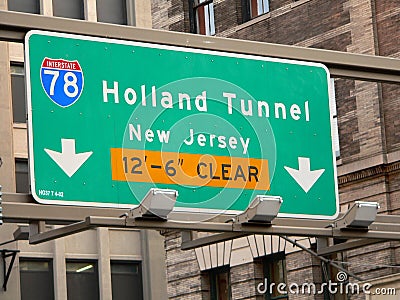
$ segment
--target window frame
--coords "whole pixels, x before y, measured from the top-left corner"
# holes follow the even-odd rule
[[[48,264],[48,272],[42,272],[48,274],[49,274],[51,285],[50,290],[51,288],[52,299],[55,299],[55,285],[54,281],[55,279],[54,274],[53,263],[53,259],[51,258],[41,258],[33,257],[35,258],[29,257],[20,257],[19,260],[19,269],[20,283],[21,295],[21,299],[23,299],[23,290],[27,291],[25,290],[27,289],[23,289],[23,284],[21,278],[23,277],[21,273],[37,273],[42,271],[36,271],[30,270],[32,271],[26,270],[21,270],[21,262],[27,261],[32,262],[47,262]],[[28,299],[32,299],[30,294]]]
[[[104,7],[100,8],[99,1],[103,1],[101,0],[95,0],[96,2],[96,14],[97,22],[102,23],[112,24],[128,26],[130,25],[134,25],[134,15],[130,14],[130,12],[133,8],[134,7],[130,0],[122,0],[123,4],[124,4],[122,10],[123,8],[124,17],[125,19],[120,22],[113,22],[109,20],[105,20],[105,18],[102,19],[104,20],[99,19],[99,15],[102,15],[102,13],[99,14],[99,7],[101,11],[102,10],[107,9]]]
[[[136,261],[130,260],[116,260],[111,259],[110,262],[110,269],[111,283],[113,299],[115,298],[114,293],[113,274],[113,264],[136,265],[138,269],[138,273],[139,283],[141,290],[139,295],[138,298],[143,300],[144,298],[143,281],[142,262],[140,261],[134,260]]]
[[[16,192],[19,193],[29,193],[30,191],[29,169],[29,165],[28,160],[29,159],[16,157],[15,160],[15,182]],[[26,176],[25,178],[21,178],[21,176]],[[27,185],[25,186],[25,182],[27,182]],[[27,188],[23,188],[24,186]]]
[[[216,34],[215,28],[214,5],[213,0],[189,0],[189,8],[190,28],[191,33],[195,33],[203,35],[212,36]],[[206,14],[206,8],[209,11]]]
[[[94,266],[93,270],[95,275],[96,282],[95,283],[97,286],[97,295],[96,299],[100,299],[100,282],[99,275],[98,260],[94,259],[72,259],[66,258],[65,262],[66,272],[66,278],[67,294],[67,298],[70,299],[70,296],[68,296],[68,289],[69,291],[68,284],[68,278],[69,278],[68,274],[73,274],[77,272],[77,271],[74,272],[68,271],[68,263],[82,263],[93,264]]]
[[[275,282],[273,274],[273,267],[277,264],[282,264],[282,269],[283,273],[282,275],[283,279],[282,283],[286,283],[286,290],[287,288],[287,281],[286,260],[286,256],[284,251],[271,254],[262,258],[264,278],[268,278],[267,279],[268,284],[275,283],[274,288],[281,282]],[[265,299],[270,300],[285,299],[289,299],[288,294],[283,294],[274,296],[270,294],[270,289],[268,288],[265,294]]]
[[[53,11],[53,16],[58,17],[73,19],[81,20],[85,20],[85,1],[83,0],[78,0],[80,5],[80,7],[79,16],[73,16],[64,14],[65,11],[62,6],[65,5],[67,5],[71,3],[71,0],[67,1],[63,0],[51,0]],[[61,5],[61,10],[56,13],[56,9],[58,5]],[[71,10],[68,10],[68,14],[70,11]],[[59,1],[61,2],[56,2]]]
[[[246,22],[257,17],[264,15],[270,12],[270,0],[242,0],[242,7],[243,11],[242,12],[243,22]]]
[[[7,3],[7,10],[12,11],[25,13],[36,14],[41,14],[41,1],[39,0],[31,0],[31,3],[34,2],[35,10],[25,10],[27,9],[21,10],[10,8],[10,3],[13,3],[12,0],[8,0]],[[24,5],[24,9],[26,6],[26,0],[25,0]],[[11,4],[11,8],[13,6],[13,4]]]
[[[209,292],[210,298],[211,300],[215,300],[220,299],[219,296],[218,289],[219,291],[219,285],[218,276],[222,274],[226,274],[227,276],[227,280],[228,298],[226,299],[231,300],[232,298],[232,289],[231,285],[230,266],[228,265],[220,267],[211,269],[208,270],[209,281],[209,285],[210,289]]]
[[[16,124],[26,124],[27,122],[27,104],[26,97],[25,74],[24,65],[23,63],[15,62],[11,62],[10,65],[10,74],[11,90],[11,94],[13,113],[13,123]],[[24,83],[23,86],[23,93],[22,97],[24,98],[19,101],[16,101],[16,96],[13,91],[14,90],[13,86],[15,83],[15,78],[18,77],[22,78]],[[17,111],[17,104],[19,105],[23,105],[22,109],[24,109],[16,115]],[[20,120],[21,114],[23,114],[23,119],[25,120]],[[19,69],[19,72],[15,72],[16,69]]]
[[[256,3],[257,5],[257,13],[256,15],[255,8],[255,7],[253,8],[254,12],[254,16],[251,16],[254,18],[265,14],[270,12],[270,5],[269,0],[251,0],[251,1]],[[254,3],[253,5],[255,5]]]

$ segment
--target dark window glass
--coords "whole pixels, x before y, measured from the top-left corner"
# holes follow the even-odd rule
[[[29,13],[40,14],[40,0],[8,0],[8,10],[13,11]]]
[[[265,295],[266,299],[272,299],[270,300],[279,299],[288,299],[287,294],[279,293],[276,287],[281,283],[287,283],[286,276],[286,271],[285,252],[277,253],[265,257],[263,261],[264,273],[264,277],[268,279],[268,283],[272,284],[273,283],[275,284],[272,289],[272,293],[271,294],[268,288]]]
[[[67,18],[80,19],[84,19],[84,5],[82,0],[53,0],[53,15],[55,16]]]
[[[126,0],[112,0],[114,1],[106,0],[97,0],[96,4],[97,10],[97,18],[98,22],[112,23],[115,24],[127,25],[127,7]]]
[[[67,282],[67,300],[99,300],[99,283],[98,278],[97,263],[93,261],[71,260],[67,260],[66,264]]]
[[[220,268],[213,269],[209,271],[210,287],[210,300],[231,300],[230,272],[229,267],[222,267]]]
[[[54,283],[53,277],[52,264],[51,260],[30,259],[20,258],[20,280],[21,296],[21,300],[50,300],[54,299]]]
[[[16,159],[15,163],[16,181],[16,192],[19,193],[29,193],[29,184],[28,167],[28,163],[26,159]]]
[[[122,300],[127,299],[128,294],[130,300],[142,300],[143,298],[142,276],[141,271],[141,266],[140,262],[125,262],[111,261],[111,269],[112,291],[112,300]]]
[[[11,79],[12,97],[13,115],[13,119],[14,123],[26,123],[26,109],[25,92],[25,88],[24,67],[21,65],[11,65]]]
[[[192,32],[201,34],[206,35],[215,35],[214,7],[212,0],[194,0],[191,2],[193,13],[191,14],[192,22],[191,20],[192,26]]]
[[[332,294],[329,290],[329,281],[334,282],[338,281],[337,277],[340,270],[335,267],[331,266],[329,263],[325,263],[321,261],[322,281],[327,284],[323,288],[324,294],[324,299],[328,300],[332,299]],[[327,257],[332,261],[338,262],[342,267],[346,268],[346,264],[341,264],[347,260],[346,254],[338,252]],[[334,296],[334,300],[344,300],[350,299],[344,294],[339,293]],[[334,244],[339,244],[344,242],[347,240],[334,239]],[[343,285],[348,283],[348,279],[343,281]]]

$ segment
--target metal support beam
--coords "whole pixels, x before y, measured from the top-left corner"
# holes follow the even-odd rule
[[[53,230],[47,231],[30,236],[30,242],[35,244],[76,233],[96,227],[109,227],[164,230],[163,229],[186,231],[221,232],[225,232],[225,234],[219,234],[209,237],[201,239],[197,242],[191,241],[187,242],[181,246],[187,249],[204,242],[210,244],[250,234],[278,235],[320,237],[336,237],[344,239],[353,238],[400,240],[400,226],[393,226],[392,231],[388,232],[379,230],[379,224],[375,224],[376,230],[370,230],[366,232],[353,231],[349,230],[344,231],[329,227],[310,227],[310,220],[297,220],[296,226],[286,225],[278,225],[286,222],[290,219],[275,219],[271,226],[264,226],[261,224],[238,224],[215,222],[196,222],[188,221],[140,219],[128,218],[125,214],[123,218],[90,216],[85,218],[85,220]],[[400,223],[400,216],[394,216],[385,220]]]
[[[104,208],[71,206],[51,205],[43,205],[36,202],[30,194],[3,193],[3,202],[2,204],[3,208],[4,222],[12,223],[28,223],[32,221],[44,221],[48,224],[67,224],[80,221],[91,215],[113,217],[117,217],[126,212],[127,209]]]
[[[21,252],[18,250],[7,250],[3,249],[5,250],[0,250],[1,256],[3,263],[3,284],[2,286],[4,291],[8,290],[7,289],[7,284],[11,274],[12,268],[14,264],[17,253]],[[6,262],[6,258],[9,258],[7,257],[11,257],[11,260],[9,265],[7,269]]]
[[[246,54],[315,62],[323,63],[328,67],[333,76],[376,81],[400,82],[400,60],[393,58],[350,53],[319,49],[258,42],[206,36],[191,34],[138,28],[133,27],[90,22],[69,19],[6,11],[0,11],[0,40],[6,41],[23,42],[26,33],[30,30],[34,29],[61,32],[100,37],[180,46]]]
[[[329,244],[329,238],[324,237],[320,237],[316,239],[317,251],[318,252],[319,252],[321,248],[322,249],[328,248]]]
[[[163,222],[118,218],[126,213],[128,209],[98,208],[51,205],[43,205],[35,203],[31,195],[25,194],[15,194],[5,193],[3,203],[4,218],[6,222],[13,222],[26,223],[30,221],[44,221],[48,224],[69,224],[79,222],[91,215],[97,217],[90,217],[90,222],[94,227],[98,226],[123,227],[153,229],[168,229],[216,232],[225,233],[202,239],[194,240],[183,244],[184,249],[190,249],[203,243],[213,243],[248,234],[262,234],[296,236],[329,237],[348,239],[400,240],[400,216],[394,215],[377,215],[375,221],[369,227],[369,231],[363,232],[348,230],[344,231],[333,227],[334,221],[330,220],[315,220],[284,218],[274,218],[271,228],[258,224],[240,224],[224,223],[228,220],[232,219],[232,215],[220,215],[212,219],[212,215],[180,213],[173,212],[169,216],[173,221]],[[209,220],[212,222],[201,222],[201,220]]]
[[[28,240],[29,238],[30,231],[28,226],[21,225],[14,231],[13,236],[15,241],[20,240]]]
[[[14,239],[3,242],[0,243],[0,247],[1,246],[20,240],[28,240],[29,238],[29,228],[28,226],[24,226],[22,225],[23,226],[18,226],[18,228],[14,231],[13,235]]]
[[[77,233],[96,227],[94,226],[93,226],[85,220],[85,221],[80,222],[69,225],[55,229],[39,233],[34,234],[30,234],[29,239],[30,244],[36,244],[48,241]]]
[[[250,234],[244,234],[234,232],[236,233],[227,233],[215,234],[205,237],[193,239],[185,238],[182,236],[181,250],[189,250],[204,246],[211,245],[217,243],[226,241],[242,237],[249,235]]]
[[[34,235],[45,232],[46,230],[46,225],[44,221],[33,221],[29,222],[29,235]]]
[[[11,193],[3,193],[3,221],[9,223],[28,223],[32,221],[45,221],[46,224],[61,225],[65,225],[84,220],[88,216],[111,217],[118,217],[128,212],[128,208],[111,208],[89,207],[73,206],[51,205],[45,205],[37,203],[33,198],[31,194]],[[173,212],[169,216],[175,220],[185,220],[195,222],[203,220],[210,220],[213,218],[221,222],[223,222],[232,217],[232,215],[215,218],[215,214],[195,214],[179,213]]]
[[[329,264],[334,267],[344,272],[350,276],[354,278],[359,281],[363,281],[362,279],[353,273],[347,270],[341,266],[330,260],[324,257],[319,255],[315,252],[308,248],[285,236],[279,236],[289,242],[305,251],[321,260],[322,261]]]
[[[338,244],[333,245],[331,246],[321,247],[317,250],[317,254],[320,255],[329,255],[334,253],[346,251],[358,248],[369,245],[375,244],[380,242],[384,242],[386,240],[374,239],[355,239],[357,240],[353,240]]]

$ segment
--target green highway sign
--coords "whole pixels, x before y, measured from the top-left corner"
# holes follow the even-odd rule
[[[27,34],[25,43],[28,110],[30,179],[33,197],[40,203],[108,207],[132,207],[137,206],[151,187],[175,189],[180,193],[174,210],[188,212],[237,213],[246,209],[250,201],[257,195],[282,196],[283,202],[279,216],[324,219],[334,219],[338,213],[338,198],[335,157],[333,153],[329,92],[329,71],[320,64],[206,50],[38,31],[32,31]]]

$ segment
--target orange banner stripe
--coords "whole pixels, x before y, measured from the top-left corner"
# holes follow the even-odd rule
[[[221,156],[168,152],[115,148],[111,148],[112,179],[116,181],[141,182],[148,182],[192,186],[206,186],[230,188],[238,188],[258,190],[269,190],[270,186],[268,166],[268,160],[261,159]]]

